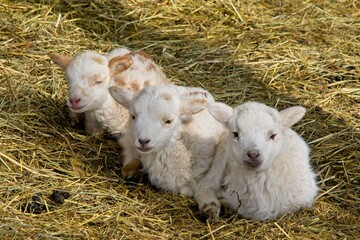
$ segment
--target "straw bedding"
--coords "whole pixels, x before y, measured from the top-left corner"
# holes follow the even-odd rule
[[[360,168],[360,4],[350,0],[324,1],[259,0],[171,1],[79,1],[2,1],[0,3],[0,96],[0,201],[0,235],[2,239],[235,239],[242,238],[353,239],[360,236],[359,224],[360,196],[359,192]],[[234,106],[248,100],[260,101],[280,109],[294,105],[302,105],[308,109],[306,116],[295,128],[309,143],[312,150],[312,163],[317,172],[321,191],[313,208],[286,215],[274,221],[262,222],[246,220],[238,216],[223,216],[217,224],[209,226],[199,214],[195,201],[190,198],[176,194],[159,192],[147,182],[127,183],[122,180],[120,174],[119,150],[115,142],[108,136],[97,138],[86,135],[84,130],[71,128],[66,105],[67,85],[61,70],[50,61],[48,54],[54,52],[72,55],[90,49],[103,53],[120,46],[145,50],[155,58],[172,81],[180,85],[201,86],[212,92],[217,100]]]

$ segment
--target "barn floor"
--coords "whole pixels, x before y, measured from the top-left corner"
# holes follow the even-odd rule
[[[170,1],[137,0],[115,1],[83,1],[79,0],[51,1],[4,1],[0,2],[0,200],[0,235],[2,239],[261,239],[287,238],[302,239],[354,239],[360,236],[359,212],[360,204],[360,2],[349,0],[325,1],[260,0]],[[121,180],[119,153],[116,143],[107,136],[96,138],[86,135],[84,130],[71,128],[66,105],[67,85],[63,72],[50,59],[48,54],[55,52],[72,55],[84,50],[92,50],[103,53],[122,45],[134,50],[142,49],[150,54],[176,84],[203,87],[212,92],[216,99],[233,106],[249,100],[260,101],[280,109],[295,105],[307,107],[307,115],[294,128],[310,144],[312,163],[318,174],[318,182],[321,190],[313,208],[286,215],[274,221],[262,222],[245,220],[238,216],[222,216],[218,223],[210,225],[199,214],[195,200],[178,194],[159,192],[147,183],[128,183]]]

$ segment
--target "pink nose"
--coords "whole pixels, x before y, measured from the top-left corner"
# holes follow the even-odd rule
[[[145,147],[150,141],[150,139],[138,139],[138,140],[142,147]]]
[[[81,99],[77,97],[72,97],[74,98],[70,98],[69,100],[72,106],[74,106],[78,105],[81,100]]]
[[[248,150],[247,152],[247,156],[253,160],[254,161],[258,160],[258,159],[260,155],[259,151],[254,149],[252,150]]]

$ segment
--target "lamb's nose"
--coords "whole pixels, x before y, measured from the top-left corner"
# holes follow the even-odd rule
[[[150,142],[150,139],[138,139],[138,141],[141,145],[143,147]]]
[[[72,97],[74,98],[70,98],[69,101],[71,104],[71,105],[76,106],[81,100],[81,99],[77,97]]]
[[[258,150],[254,149],[250,150],[247,151],[247,156],[252,159],[255,160],[260,156],[260,154]]]

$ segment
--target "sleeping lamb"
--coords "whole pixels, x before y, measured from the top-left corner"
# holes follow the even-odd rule
[[[63,69],[68,82],[69,90],[67,104],[73,114],[71,119],[76,122],[84,121],[86,130],[89,134],[94,135],[107,131],[112,135],[122,133],[128,118],[128,112],[111,97],[108,91],[108,86],[117,86],[129,89],[133,91],[138,91],[145,86],[150,85],[159,85],[168,83],[166,76],[156,64],[143,51],[133,52],[125,48],[120,48],[112,51],[106,55],[99,54],[92,51],[85,51],[80,53],[74,57],[65,56],[57,53],[51,54],[51,59]]]
[[[116,137],[121,145],[121,136],[125,130],[128,123],[129,116],[128,111],[114,100],[109,94],[108,87],[112,86],[116,86],[134,91],[138,91],[145,86],[166,84],[169,81],[158,65],[143,51],[137,51],[133,52],[125,48],[118,48],[105,55],[99,54],[92,51],[84,51],[73,57],[62,55],[57,53],[51,54],[51,59],[64,70],[69,89],[67,104],[71,111],[72,123],[80,123],[84,121],[86,131],[92,135],[96,135],[105,132],[105,131]],[[139,165],[138,161],[133,161],[128,167],[125,162],[122,171],[123,175],[128,176],[132,176],[136,172]]]

